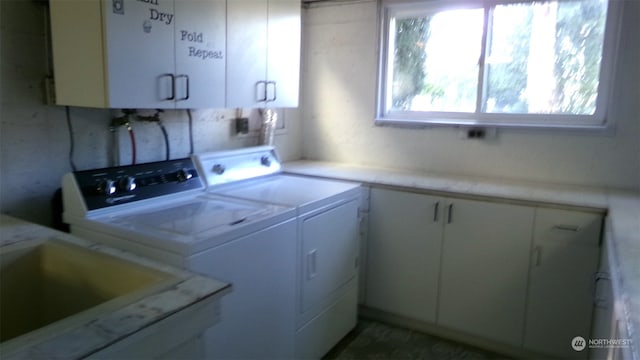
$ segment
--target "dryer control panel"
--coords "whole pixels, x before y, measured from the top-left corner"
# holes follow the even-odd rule
[[[264,176],[277,174],[282,171],[282,165],[273,146],[257,146],[259,147],[246,148],[235,150],[204,153],[194,155],[195,160],[203,177],[205,182],[209,189],[223,185]]]
[[[88,210],[93,210],[141,200],[179,193],[190,190],[205,189],[204,185],[195,166],[190,158],[115,167],[72,172],[78,189],[84,200]]]

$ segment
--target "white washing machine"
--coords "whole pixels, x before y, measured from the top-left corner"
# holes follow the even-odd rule
[[[356,325],[357,317],[359,237],[360,239],[359,212],[362,191],[359,184],[339,181],[316,179],[282,174],[280,161],[273,147],[266,146],[221,152],[198,154],[195,159],[200,171],[206,178],[208,190],[212,194],[296,208],[297,237],[296,322],[295,353],[297,358],[320,358],[328,351]]]
[[[294,358],[295,315],[292,310],[295,306],[296,236],[295,208],[281,206],[219,196],[206,192],[202,178],[190,158],[169,161],[76,172],[65,175],[63,182],[64,221],[70,224],[71,232],[87,239],[104,243],[231,283],[231,293],[221,300],[220,321],[206,332],[203,339],[204,357],[209,358]]]

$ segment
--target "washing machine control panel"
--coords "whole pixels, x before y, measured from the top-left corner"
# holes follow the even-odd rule
[[[147,199],[183,192],[190,190],[204,189],[204,184],[193,162],[190,158],[124,166],[78,171],[73,173],[75,180],[89,211],[96,209]]]

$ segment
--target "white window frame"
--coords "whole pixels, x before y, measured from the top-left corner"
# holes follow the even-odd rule
[[[423,127],[434,126],[451,126],[540,128],[588,130],[606,130],[611,128],[613,124],[608,117],[608,107],[611,102],[615,60],[618,49],[618,42],[622,18],[622,5],[620,1],[609,0],[605,30],[597,100],[595,114],[589,115],[540,114],[522,114],[463,112],[409,111],[389,110],[391,101],[388,86],[392,80],[392,72],[388,70],[393,59],[394,41],[394,34],[390,34],[392,18],[408,15],[415,16],[431,14],[436,10],[449,10],[467,8],[485,8],[501,4],[531,2],[527,0],[430,0],[426,1],[406,0],[381,0],[379,12],[380,25],[379,30],[379,67],[375,125],[385,126]],[[482,41],[482,53],[484,57],[486,42]],[[484,29],[483,41],[488,30]]]

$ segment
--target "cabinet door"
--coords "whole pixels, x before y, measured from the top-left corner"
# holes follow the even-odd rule
[[[354,200],[303,220],[301,225],[302,257],[302,307],[301,312],[305,312],[327,300],[330,294],[334,293],[356,275],[359,244],[358,202]]]
[[[270,83],[267,87],[267,97],[270,101],[267,105],[271,107],[298,107],[300,72],[301,15],[301,0],[270,0],[269,4],[268,19],[268,40],[267,79]]]
[[[225,0],[176,0],[175,4],[176,22],[175,42],[176,54],[176,108],[223,108],[225,104],[225,97],[226,5]]]
[[[174,102],[171,98],[172,94],[172,81],[169,75],[175,72],[174,49],[175,14],[173,0],[156,0],[147,2],[132,0],[104,0],[103,11],[106,21],[106,49],[107,63],[105,76],[108,78],[109,106],[115,108],[174,108]]]
[[[403,316],[428,322],[435,322],[442,236],[442,217],[439,211],[443,204],[439,198],[415,193],[372,188],[370,198],[369,231],[368,242],[366,292],[365,302],[367,306]]]
[[[534,208],[512,205],[466,200],[452,200],[446,209],[438,319],[438,324],[443,326],[489,339],[517,346],[522,345],[532,226],[534,215]]]
[[[537,211],[534,232],[534,245],[530,278],[529,301],[527,311],[527,324],[525,332],[525,347],[563,358],[587,357],[587,352],[576,353],[571,346],[571,340],[578,335],[586,339],[590,337],[593,302],[594,277],[598,264],[600,234],[602,219],[598,214],[539,208]]]
[[[228,0],[227,5],[227,59],[226,66],[227,82],[226,86],[227,100],[227,107],[231,108],[242,107],[254,107],[265,106],[262,102],[258,101],[262,94],[257,94],[258,81],[266,81],[267,43],[267,22],[268,0]]]

